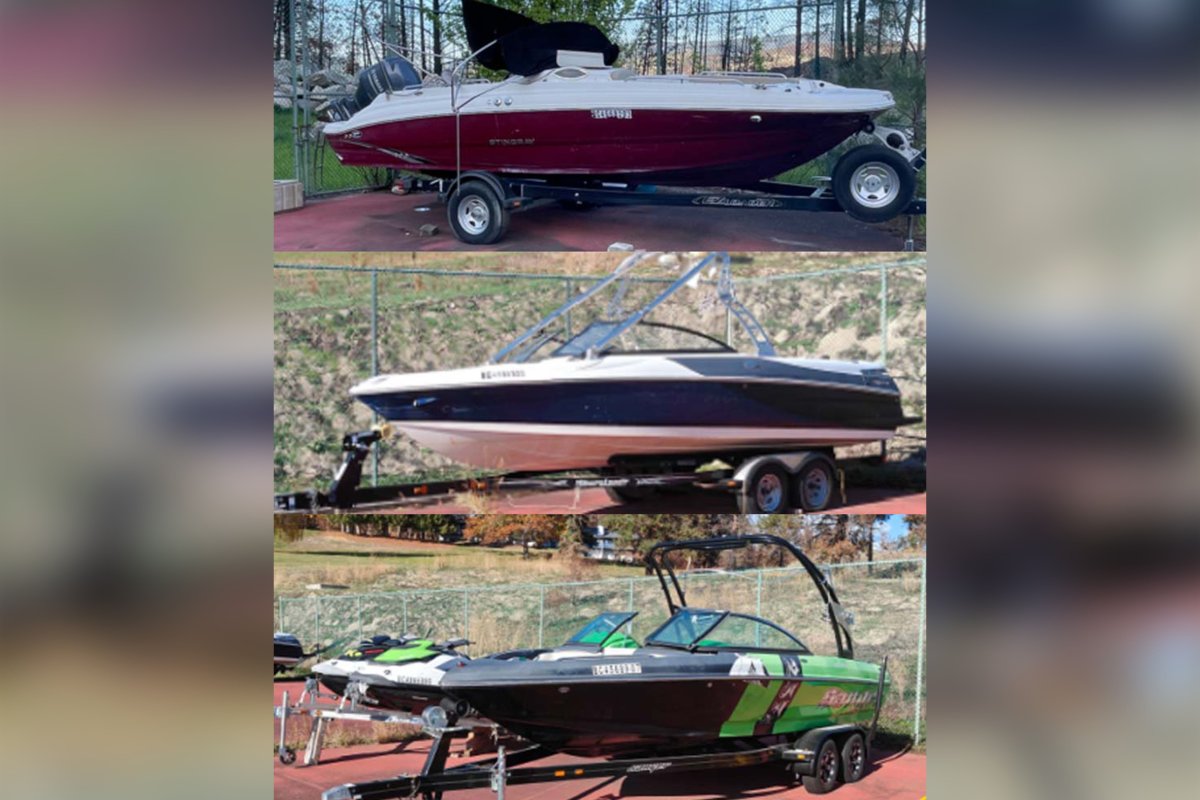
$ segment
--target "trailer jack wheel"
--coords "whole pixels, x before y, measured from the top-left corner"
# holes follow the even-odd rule
[[[505,209],[501,198],[494,189],[482,181],[472,180],[464,183],[455,189],[448,202],[448,221],[457,238],[467,244],[490,244],[496,242],[505,234],[509,221],[509,211]]]
[[[899,152],[881,144],[871,144],[854,148],[843,155],[836,164],[832,177],[832,188],[839,203],[850,216],[865,222],[880,222],[900,215],[912,202],[916,188],[916,178],[914,168]]]
[[[279,761],[284,765],[290,765],[294,763],[296,759],[296,755],[295,751],[287,747],[280,747],[278,755]]]
[[[836,742],[830,737],[825,739],[816,756],[813,775],[803,775],[801,781],[806,791],[811,794],[824,794],[833,790],[838,784],[841,772],[839,751]]]

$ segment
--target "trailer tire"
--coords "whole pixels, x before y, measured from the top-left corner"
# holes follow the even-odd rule
[[[655,491],[653,487],[619,487],[607,486],[604,490],[612,502],[619,504],[635,503],[647,499],[653,495]]]
[[[788,513],[791,509],[789,498],[789,475],[782,465],[773,461],[768,461],[754,468],[744,483],[741,490],[737,495],[738,506],[740,514],[777,514]]]
[[[830,737],[825,739],[818,751],[813,768],[814,775],[801,775],[802,783],[806,791],[811,794],[824,794],[833,790],[838,784],[841,773],[839,752],[836,742]]]
[[[833,497],[835,472],[831,464],[823,458],[815,458],[802,466],[792,477],[793,505],[807,512],[817,512],[825,510]]]
[[[865,775],[868,758],[868,749],[864,738],[861,733],[855,733],[847,738],[841,749],[842,773],[842,780],[847,784],[859,781]]]
[[[499,240],[505,233],[509,223],[510,215],[498,193],[482,180],[469,180],[455,188],[448,201],[448,221],[455,235],[460,241],[470,244],[490,244]]]
[[[916,191],[916,174],[908,161],[896,151],[882,144],[859,146],[847,152],[838,161],[832,174],[832,188],[837,201],[850,216],[865,222],[882,222],[898,216],[910,205]]]

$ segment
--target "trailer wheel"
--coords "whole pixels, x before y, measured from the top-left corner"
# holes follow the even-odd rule
[[[773,514],[786,513],[791,510],[788,496],[789,476],[782,466],[776,463],[769,462],[756,467],[751,473],[737,496],[740,514]]]
[[[290,748],[284,747],[279,749],[278,757],[280,762],[284,765],[290,765],[296,761],[296,752]]]
[[[805,790],[811,794],[824,794],[830,792],[838,785],[840,774],[840,758],[836,743],[831,736],[824,741],[817,754],[814,766],[814,775],[801,775],[801,780]]]
[[[499,240],[507,229],[510,215],[495,190],[482,181],[466,181],[453,192],[448,202],[448,221],[457,238],[467,244],[490,244]]]
[[[793,504],[807,512],[821,511],[828,507],[834,488],[834,473],[830,464],[822,459],[815,459],[804,465],[792,478]]]
[[[867,747],[863,736],[859,733],[853,733],[846,741],[841,750],[842,770],[842,779],[847,784],[859,781],[865,775],[868,757]]]
[[[894,150],[881,144],[860,146],[847,152],[838,161],[833,171],[832,186],[836,198],[844,210],[852,217],[867,222],[881,222],[899,215],[909,206],[915,193],[916,177],[912,167],[904,157]]]

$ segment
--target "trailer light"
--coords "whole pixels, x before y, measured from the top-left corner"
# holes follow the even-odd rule
[[[554,772],[554,776],[557,777],[562,778],[560,777],[565,777],[566,774],[564,770],[557,770]]]

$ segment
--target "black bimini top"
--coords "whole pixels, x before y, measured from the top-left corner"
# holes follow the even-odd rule
[[[518,13],[476,0],[462,0],[463,19],[471,52],[485,48],[475,58],[486,68],[527,76],[560,66],[557,52],[564,50],[600,53],[606,65],[614,64],[620,48],[611,42],[599,29],[589,24],[578,22],[539,23]]]

